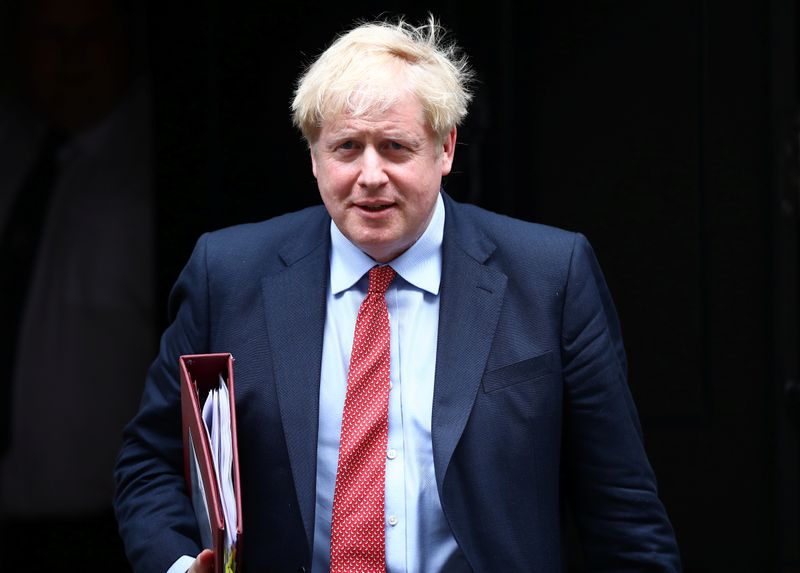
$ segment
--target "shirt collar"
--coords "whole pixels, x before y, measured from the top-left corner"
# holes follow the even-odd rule
[[[413,286],[438,296],[441,278],[442,247],[445,215],[443,200],[439,193],[431,221],[422,236],[405,252],[389,263],[398,275]],[[331,254],[330,265],[332,294],[337,294],[350,288],[375,265],[376,261],[363,252],[343,235],[333,221],[331,221]]]

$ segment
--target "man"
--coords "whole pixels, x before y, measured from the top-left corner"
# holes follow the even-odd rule
[[[129,427],[117,471],[117,514],[129,556],[137,571],[210,571],[210,551],[200,553],[194,516],[183,484],[177,358],[180,354],[227,351],[236,357],[236,392],[245,537],[242,556],[249,571],[561,571],[562,509],[568,504],[575,512],[589,569],[609,571],[678,571],[680,566],[672,530],[658,496],[625,377],[625,357],[614,307],[590,247],[580,235],[510,219],[455,202],[440,192],[441,179],[451,171],[458,125],[466,113],[470,73],[464,60],[442,42],[435,21],[419,28],[382,23],[359,25],[328,48],[300,79],[293,106],[294,119],[310,146],[312,167],[324,205],[257,224],[231,228],[202,237],[171,295],[172,322],[149,376],[140,412]]]

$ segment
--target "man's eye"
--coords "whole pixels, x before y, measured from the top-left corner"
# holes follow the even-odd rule
[[[352,150],[354,147],[354,143],[351,141],[347,141],[339,145],[339,149],[348,150]]]
[[[393,141],[389,143],[389,145],[392,150],[399,151],[405,149],[405,148],[402,144]]]

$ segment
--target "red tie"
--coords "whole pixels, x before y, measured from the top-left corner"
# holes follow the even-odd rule
[[[388,435],[388,414],[390,371],[390,329],[388,311],[384,294],[396,274],[390,266],[373,267],[369,273],[369,291],[359,310],[355,330],[349,369],[341,432],[341,437],[333,506],[331,532],[331,573],[385,573],[385,533],[384,516],[385,460]]]

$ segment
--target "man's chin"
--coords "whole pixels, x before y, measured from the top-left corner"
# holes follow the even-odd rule
[[[352,241],[360,250],[376,261],[381,263],[385,263],[389,262],[397,257],[407,250],[409,246],[403,246],[402,242],[398,240],[377,239],[373,237],[366,237],[358,241]]]

